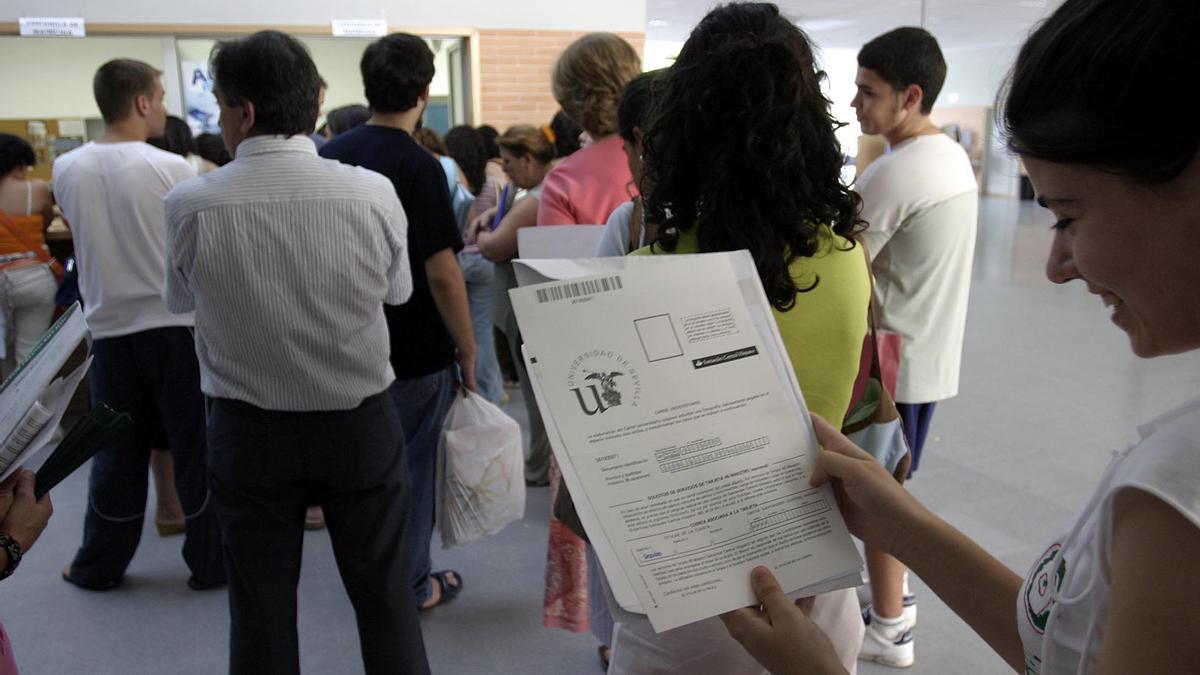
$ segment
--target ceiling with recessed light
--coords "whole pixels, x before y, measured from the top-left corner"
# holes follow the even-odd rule
[[[816,43],[825,49],[856,49],[875,36],[895,27],[907,25],[922,25],[936,36],[945,50],[1020,43],[1033,25],[1059,5],[1060,0],[913,0],[778,0],[781,10],[805,29]],[[647,40],[684,41],[692,28],[715,3],[702,0],[647,0]]]

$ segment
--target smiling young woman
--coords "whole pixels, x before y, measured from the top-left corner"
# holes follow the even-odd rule
[[[1032,34],[1020,52],[1002,110],[1011,148],[1023,158],[1040,200],[1057,218],[1046,274],[1056,284],[1078,279],[1111,310],[1114,324],[1129,335],[1133,352],[1145,358],[1200,348],[1200,185],[1200,104],[1189,98],[1165,116],[1153,103],[1156,94],[1177,88],[1199,66],[1191,32],[1200,20],[1200,3],[1165,0],[1068,0]],[[896,556],[919,575],[1015,670],[1033,675],[1194,672],[1194,636],[1200,633],[1200,579],[1193,569],[1200,556],[1200,398],[1140,427],[1141,441],[1114,456],[1088,506],[1034,561],[1024,580],[904,492],[877,463],[819,418],[815,425],[824,448],[814,482],[832,481],[851,530],[866,542]],[[766,568],[757,568],[752,580],[765,609],[743,609],[725,616],[728,630],[771,672],[842,672],[832,660],[829,642],[784,594]]]
[[[1200,270],[1195,257],[1200,248],[1200,164],[1193,159],[1179,175],[1163,183],[1151,183],[1082,164],[1059,163],[1027,156],[1024,162],[1041,201],[1056,217],[1054,242],[1047,263],[1047,276],[1057,284],[1079,279],[1111,309],[1113,322],[1130,336],[1132,351],[1143,358],[1188,351],[1200,346],[1200,312],[1181,301],[1200,289]]]

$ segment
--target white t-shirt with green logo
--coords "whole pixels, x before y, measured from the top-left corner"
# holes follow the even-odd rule
[[[1141,440],[1130,448],[1114,455],[1094,496],[1072,529],[1054,540],[1033,564],[1017,598],[1018,628],[1025,652],[1025,672],[1029,675],[1071,675],[1098,672],[1100,650],[1107,624],[1111,590],[1113,497],[1121,489],[1131,487],[1150,493],[1174,508],[1200,529],[1200,398],[1139,428]]]

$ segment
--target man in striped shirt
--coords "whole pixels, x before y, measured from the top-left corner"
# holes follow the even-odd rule
[[[225,541],[230,587],[231,673],[299,673],[296,597],[306,505],[322,505],[338,565],[357,616],[366,673],[428,673],[415,602],[408,588],[407,550],[410,486],[400,422],[386,390],[394,379],[383,305],[405,303],[412,289],[406,245],[407,219],[390,183],[379,174],[319,158],[308,136],[318,110],[319,75],[304,46],[285,34],[267,31],[219,45],[211,60],[223,136],[235,160],[221,169],[181,184],[167,197],[167,303],[174,312],[194,311],[202,390],[211,400],[209,427],[210,479]]]

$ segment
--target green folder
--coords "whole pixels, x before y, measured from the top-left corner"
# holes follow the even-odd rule
[[[128,413],[118,413],[103,402],[97,402],[93,407],[91,413],[82,417],[72,426],[63,439],[47,458],[36,474],[35,495],[39,499],[78,468],[109,442],[125,427],[132,421]]]

